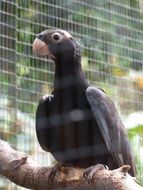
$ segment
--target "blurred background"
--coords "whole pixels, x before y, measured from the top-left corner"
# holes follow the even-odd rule
[[[1,0],[0,3],[0,138],[7,141],[18,150],[26,152],[32,155],[36,161],[47,166],[54,162],[50,153],[45,153],[40,147],[37,141],[35,131],[35,113],[38,101],[43,94],[50,94],[53,88],[54,68],[54,64],[49,62],[45,58],[35,57],[32,53],[32,43],[37,33],[49,28],[61,28],[69,31],[78,41],[81,46],[82,54],[82,64],[85,74],[90,81],[94,84],[105,90],[115,103],[120,114],[126,126],[134,153],[138,174],[138,179],[143,185],[143,51],[143,1],[141,0],[55,0]],[[0,190],[11,190],[22,189],[7,180],[0,176]]]

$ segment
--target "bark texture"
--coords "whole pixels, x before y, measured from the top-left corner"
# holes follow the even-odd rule
[[[106,170],[101,164],[94,166],[94,172],[91,178],[90,177],[91,174],[87,172],[88,170],[66,166],[58,164],[52,167],[44,167],[35,162],[30,155],[14,150],[6,141],[0,140],[0,174],[4,176],[16,184],[22,186],[26,188],[37,190],[63,189],[74,190],[78,189],[78,190],[82,189],[82,190],[86,189],[95,190],[143,190],[143,187],[137,184],[131,176],[127,173],[130,167],[127,165],[121,167],[115,170]]]

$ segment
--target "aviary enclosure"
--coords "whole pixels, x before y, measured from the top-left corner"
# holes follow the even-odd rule
[[[0,3],[0,138],[7,141],[19,150],[26,152],[32,155],[38,162],[49,166],[54,160],[50,154],[44,152],[40,147],[36,138],[35,129],[35,113],[38,101],[42,95],[51,93],[53,87],[54,67],[53,63],[47,63],[46,58],[39,57],[35,57],[32,52],[32,43],[37,33],[49,28],[61,28],[68,31],[77,38],[82,50],[82,64],[86,76],[93,84],[105,90],[114,101],[128,131],[136,162],[138,174],[138,179],[143,185],[143,90],[143,4],[142,0],[56,0],[31,0],[27,1],[23,0],[1,0]],[[0,189],[18,189],[20,188],[2,177],[0,179]]]

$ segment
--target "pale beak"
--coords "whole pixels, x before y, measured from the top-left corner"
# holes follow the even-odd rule
[[[50,55],[50,54],[47,44],[41,40],[37,38],[36,38],[33,43],[33,53],[38,55],[42,55],[45,56]]]

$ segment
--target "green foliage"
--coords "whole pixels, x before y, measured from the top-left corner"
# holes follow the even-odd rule
[[[135,135],[140,135],[138,136],[143,137],[143,125],[138,125],[140,126],[137,126],[128,130],[129,137],[131,140],[134,136]],[[141,141],[142,144],[141,145],[143,146],[143,141]]]
[[[143,168],[141,167],[143,164],[142,156],[143,144],[143,125],[138,125],[140,126],[137,126],[134,128],[129,129],[128,132],[129,137],[131,142],[132,147],[134,151],[135,163],[136,163],[137,171],[137,178],[143,185],[143,177],[142,172],[143,174]]]

